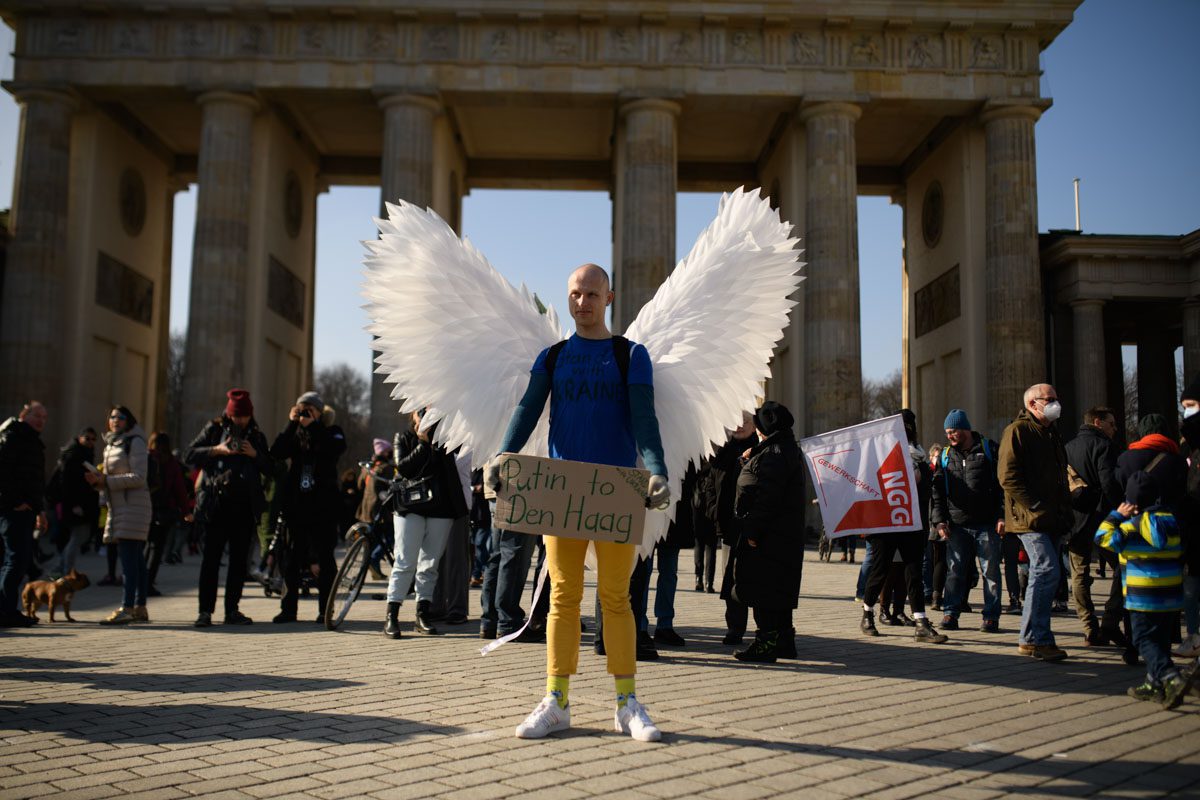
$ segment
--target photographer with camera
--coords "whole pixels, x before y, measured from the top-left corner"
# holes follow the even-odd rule
[[[209,422],[190,445],[184,462],[201,470],[203,475],[197,491],[194,524],[200,526],[204,544],[199,580],[199,614],[193,626],[200,628],[211,626],[216,601],[220,564],[226,545],[229,549],[225,596],[225,624],[248,625],[253,621],[239,610],[251,537],[255,535],[258,518],[267,506],[261,479],[272,470],[266,439],[253,418],[253,406],[248,392],[242,388],[227,391],[227,405],[223,415]]]
[[[289,424],[275,439],[270,452],[275,459],[291,461],[287,473],[276,489],[282,496],[282,511],[287,530],[287,541],[282,569],[286,587],[281,602],[281,610],[272,622],[283,623],[296,622],[302,571],[307,570],[317,579],[319,598],[317,621],[320,622],[337,570],[334,552],[340,503],[337,461],[346,448],[345,437],[341,429],[332,424],[332,414],[316,392],[310,391],[300,396],[289,413]]]

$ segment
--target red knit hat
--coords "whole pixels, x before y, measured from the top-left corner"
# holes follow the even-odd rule
[[[227,394],[228,401],[225,411],[225,415],[231,418],[234,417],[249,416],[253,416],[253,406],[251,401],[249,391],[235,388],[228,391]]]

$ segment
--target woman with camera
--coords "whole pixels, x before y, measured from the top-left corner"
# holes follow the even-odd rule
[[[260,515],[267,506],[261,480],[272,468],[265,437],[253,417],[253,406],[248,392],[239,388],[227,391],[227,405],[222,416],[209,422],[191,443],[185,459],[186,463],[203,471],[197,493],[193,523],[200,527],[204,545],[199,578],[199,614],[193,626],[200,628],[211,626],[216,602],[220,563],[227,544],[229,551],[224,607],[224,624],[250,625],[252,620],[238,610],[245,578],[248,549]]]
[[[336,461],[346,449],[345,437],[341,429],[332,424],[332,409],[327,409],[317,392],[310,391],[300,396],[289,413],[289,424],[276,438],[270,452],[275,459],[290,461],[286,475],[276,489],[282,496],[282,512],[286,527],[286,545],[282,570],[286,587],[281,600],[281,612],[272,620],[277,624],[297,621],[299,595],[303,571],[309,572],[317,579],[319,603],[316,619],[319,623],[337,571],[334,555],[341,504]]]
[[[383,633],[393,639],[401,638],[398,617],[399,608],[415,581],[417,602],[415,632],[433,636],[439,633],[428,617],[437,582],[439,561],[444,553],[454,519],[468,513],[466,500],[454,457],[432,441],[436,424],[423,431],[419,428],[424,411],[412,414],[412,429],[402,435],[395,450],[397,478],[400,484],[395,493],[395,540],[394,563],[389,582],[387,612]]]

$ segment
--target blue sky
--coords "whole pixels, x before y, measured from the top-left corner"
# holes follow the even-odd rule
[[[1113,0],[1085,0],[1071,26],[1043,53],[1043,90],[1055,103],[1036,126],[1040,229],[1074,228],[1073,177],[1082,178],[1082,226],[1087,233],[1181,234],[1200,227],[1200,109],[1196,82],[1200,74],[1200,53],[1193,41],[1200,24],[1200,1],[1183,0],[1130,3]],[[610,202],[605,192],[474,191],[464,200],[464,232],[513,283],[523,282],[561,310],[567,269],[584,261],[611,263]],[[369,343],[357,288],[362,239],[374,237],[371,218],[378,210],[378,188],[336,187],[318,199],[315,359],[317,368],[341,361],[369,370]],[[862,198],[858,201],[862,319],[875,331],[895,331],[891,342],[862,353],[864,375],[879,378],[900,367],[901,358],[900,211],[884,198]],[[171,327],[185,327],[195,201],[195,187],[176,197]],[[680,194],[677,206],[677,258],[681,258],[716,211],[717,194]],[[7,94],[0,93],[0,207],[9,205],[19,110]],[[12,32],[0,25],[1,76],[11,78]],[[862,341],[880,342],[877,334]]]

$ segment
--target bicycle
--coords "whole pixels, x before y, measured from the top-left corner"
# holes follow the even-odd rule
[[[390,513],[391,485],[381,496],[371,523],[358,522],[351,526],[345,536],[348,547],[338,571],[324,611],[324,622],[326,630],[333,631],[343,622],[362,590],[370,567],[370,554],[384,542],[380,532],[381,524]],[[383,555],[389,566],[393,564],[393,556],[388,548],[383,547]]]

